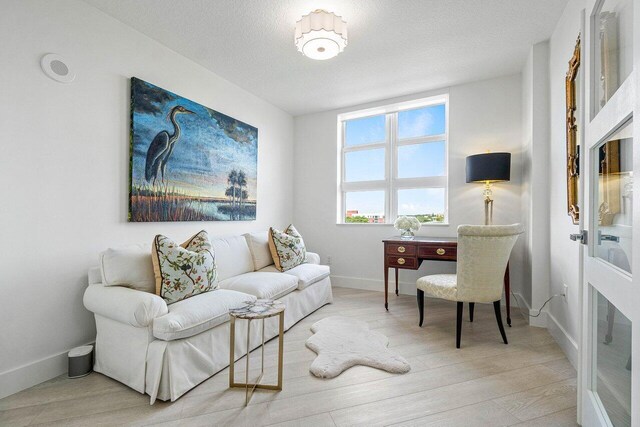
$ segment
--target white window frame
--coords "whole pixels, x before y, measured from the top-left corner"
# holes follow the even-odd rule
[[[409,189],[444,188],[445,206],[444,221],[436,223],[425,223],[421,225],[448,225],[449,217],[448,213],[449,143],[449,94],[444,94],[436,96],[342,114],[338,115],[338,135],[337,220],[337,224],[358,225],[372,225],[377,223],[345,223],[346,193],[362,191],[385,191],[385,223],[376,225],[393,225],[398,215],[397,199],[398,195],[398,190]],[[444,141],[445,147],[445,153],[444,176],[413,178],[398,178],[397,160],[399,147],[439,141]],[[445,130],[443,134],[401,139],[398,138],[398,113],[402,112],[441,104],[445,104]],[[345,159],[347,153],[384,147],[385,153],[385,180],[345,182]],[[346,121],[364,118],[385,115],[385,141],[347,147],[345,143]]]

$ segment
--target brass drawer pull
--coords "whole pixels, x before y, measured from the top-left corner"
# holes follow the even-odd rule
[[[405,264],[405,262],[406,262],[404,258],[398,258],[397,263],[401,265]]]
[[[403,246],[399,246],[397,249],[398,252],[400,253],[404,253],[406,250],[407,249]]]
[[[437,254],[440,255],[444,255],[446,253],[445,249],[442,248],[438,248],[436,251]]]

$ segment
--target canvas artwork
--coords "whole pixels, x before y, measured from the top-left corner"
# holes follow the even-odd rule
[[[130,191],[129,220],[135,222],[174,221],[212,221],[255,220],[256,214],[258,129],[254,127],[134,77],[131,81]]]

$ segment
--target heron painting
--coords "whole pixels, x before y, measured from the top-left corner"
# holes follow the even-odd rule
[[[182,221],[256,220],[256,212],[258,130],[254,127],[134,77],[131,82],[130,187],[129,220],[135,222]]]

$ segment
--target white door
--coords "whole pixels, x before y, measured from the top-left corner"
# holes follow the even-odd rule
[[[588,0],[585,23],[584,52],[585,87],[584,136],[581,149],[581,177],[583,184],[581,223],[586,233],[583,250],[582,327],[579,398],[580,418],[583,426],[640,426],[640,287],[636,276],[640,273],[640,199],[640,184],[633,174],[640,172],[640,148],[637,143],[640,133],[640,102],[638,98],[640,13],[640,3],[636,0]]]

